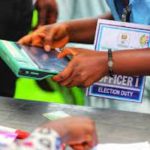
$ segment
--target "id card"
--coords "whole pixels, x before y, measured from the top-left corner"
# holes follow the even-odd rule
[[[149,26],[135,24],[131,23],[127,23],[114,21],[103,20],[99,19],[96,32],[95,43],[95,50],[98,51],[105,51],[109,49],[110,48],[114,51],[126,49],[137,49],[146,48],[150,47],[150,30]],[[125,101],[140,102],[142,101],[143,90],[144,90],[145,77],[141,76],[136,76],[114,75],[114,77],[109,77],[107,76],[102,79],[98,82],[93,84],[92,86],[87,89],[87,96],[93,96],[112,99],[117,100]]]

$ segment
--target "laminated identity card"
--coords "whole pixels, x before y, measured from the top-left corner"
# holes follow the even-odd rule
[[[50,77],[57,74],[65,68],[69,61],[69,60],[67,57],[60,59],[57,58],[57,56],[60,51],[60,49],[58,48],[49,52],[45,52],[42,48],[30,46],[22,45],[15,42],[3,40],[0,40],[0,56],[2,59],[9,67],[15,74],[18,77],[23,77],[35,79],[39,80]]]
[[[98,22],[97,27],[95,41],[95,50],[98,51],[105,51],[111,48],[114,51],[126,49],[135,49],[146,48],[150,47],[150,28],[149,26],[130,23],[121,22],[105,20],[100,19]],[[115,75],[112,77],[106,76],[98,82],[93,84],[92,86],[87,89],[87,95],[90,96],[94,96],[111,99],[126,101],[139,102],[143,101],[142,100],[143,91],[144,89],[145,77],[141,76],[131,76],[119,75]]]

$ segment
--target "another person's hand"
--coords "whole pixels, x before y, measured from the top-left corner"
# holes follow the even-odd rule
[[[57,4],[55,0],[37,0],[35,4],[35,8],[37,9],[39,14],[38,17],[39,17],[38,20],[38,25],[36,26],[41,26],[43,25],[55,23],[57,19],[58,15],[58,11]]]
[[[54,121],[48,123],[43,126],[45,128],[51,128],[58,132],[62,139],[62,142],[71,146],[75,149],[78,150],[86,150],[92,147],[97,144],[97,140],[95,124],[92,120],[86,117],[69,117],[65,118]]]
[[[51,48],[61,48],[65,46],[68,43],[69,39],[69,35],[67,27],[67,24],[63,23],[58,23],[56,24],[43,26],[39,28],[33,32],[25,36],[19,40],[19,43],[22,44],[36,46],[43,47],[46,51],[50,51]]]
[[[63,86],[71,87],[74,86],[87,87],[91,85],[95,82],[99,80],[106,75],[107,75],[108,71],[107,62],[108,62],[107,57],[107,53],[105,52],[101,52],[93,51],[85,49],[73,48],[65,48],[59,55],[58,57],[61,58],[67,55],[73,55],[73,57],[71,61],[70,61],[68,65],[62,72],[57,75],[53,77],[53,80],[57,82]]]

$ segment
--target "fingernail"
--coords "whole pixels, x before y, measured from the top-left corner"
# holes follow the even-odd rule
[[[44,48],[47,52],[49,52],[51,48],[50,45],[45,45]]]

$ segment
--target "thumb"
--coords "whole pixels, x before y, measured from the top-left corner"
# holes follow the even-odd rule
[[[51,30],[45,37],[44,42],[43,46],[44,44],[44,48],[46,51],[50,51],[51,50],[54,39],[56,32],[56,30],[55,29]],[[47,30],[47,32],[48,32],[48,31]]]
[[[58,54],[57,58],[58,56],[58,58],[62,58],[68,55],[70,55],[74,56],[78,54],[78,53],[77,49],[73,48],[64,48],[62,52]]]
[[[61,37],[58,41],[57,39],[56,41],[52,43],[52,48],[61,48],[65,46],[68,42],[69,41],[69,37],[67,36],[62,38]]]

